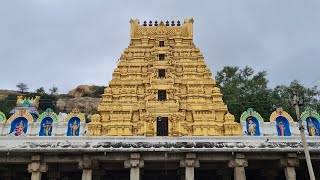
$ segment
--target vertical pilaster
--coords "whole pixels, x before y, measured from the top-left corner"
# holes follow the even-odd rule
[[[243,153],[236,153],[235,155],[235,159],[229,161],[228,166],[234,168],[234,180],[246,180],[245,170],[246,169],[244,168],[248,166],[248,162]]]
[[[47,172],[48,168],[47,164],[42,162],[41,156],[39,155],[35,155],[31,157],[31,161],[33,161],[29,164],[28,165],[28,172],[31,173],[31,180],[41,180],[42,174],[43,172]]]
[[[284,166],[284,172],[287,180],[296,180],[296,175],[295,166],[298,166],[299,164],[299,160],[297,158],[297,154],[295,153],[288,153],[286,158],[282,159],[280,159],[280,164],[283,168]]]
[[[181,161],[180,160],[180,165],[181,167],[185,167],[185,180],[193,180],[195,179],[194,175],[195,169],[195,167],[199,167],[200,165],[199,161],[196,158],[196,154],[194,153],[187,153],[186,156],[185,160]]]
[[[82,180],[92,180],[92,177],[93,169],[97,168],[99,166],[97,161],[92,160],[85,156],[84,156],[82,160],[79,162],[78,166],[81,170],[82,168]]]
[[[125,168],[130,168],[130,180],[139,180],[141,179],[140,172],[140,167],[141,169],[144,165],[144,161],[141,159],[140,154],[141,153],[131,153],[130,155],[130,159],[125,161],[124,164]]]

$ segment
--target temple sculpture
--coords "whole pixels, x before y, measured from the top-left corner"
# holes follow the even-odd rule
[[[234,122],[234,116],[228,112],[227,106],[222,99],[222,94],[217,86],[210,70],[205,63],[203,55],[193,42],[193,19],[185,19],[183,25],[179,22],[170,25],[162,21],[151,24],[144,23],[140,24],[139,20],[131,20],[130,41],[129,47],[125,49],[120,58],[117,66],[112,75],[112,79],[104,92],[102,101],[98,108],[101,118],[98,124],[102,125],[101,132],[90,133],[95,135],[128,136],[230,136],[242,134],[242,129],[239,123]]]
[[[320,121],[320,116],[315,110],[310,107],[307,107],[305,111],[301,113],[300,119],[304,122],[307,128],[306,128],[308,132],[309,136],[320,136],[320,131],[319,133],[320,128],[319,126],[320,124],[319,119]]]

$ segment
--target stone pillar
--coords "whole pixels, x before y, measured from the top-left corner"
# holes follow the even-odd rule
[[[35,155],[31,157],[31,161],[33,161],[29,164],[28,165],[28,172],[31,173],[32,173],[31,178],[31,180],[41,180],[42,174],[43,172],[47,172],[48,168],[47,164],[40,161],[42,161],[42,160],[40,155]]]
[[[124,164],[125,168],[130,168],[130,180],[139,180],[141,179],[140,174],[140,167],[141,169],[144,165],[144,161],[140,158],[140,153],[131,153],[130,155],[130,159],[125,161]]]
[[[285,175],[287,180],[296,180],[296,177],[295,166],[297,166],[299,165],[299,161],[296,153],[288,153],[286,158],[282,159],[280,159],[280,165],[285,168],[284,169]]]
[[[199,167],[200,165],[199,160],[196,159],[196,154],[194,153],[187,153],[186,156],[185,160],[181,161],[180,162],[180,167],[185,167],[185,180],[192,180],[196,179],[194,177],[194,169],[195,167]]]
[[[243,153],[236,153],[235,155],[235,159],[229,161],[228,166],[234,168],[234,180],[246,180],[245,170],[246,169],[244,168],[248,166],[248,162]]]
[[[95,169],[99,166],[97,161],[92,160],[85,156],[79,163],[78,166],[79,169],[82,169],[82,180],[92,180],[92,175],[93,169]]]

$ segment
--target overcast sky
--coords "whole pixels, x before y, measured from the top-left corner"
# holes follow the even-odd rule
[[[148,20],[178,20],[182,21],[186,18],[194,18],[194,39],[196,46],[200,48],[210,69],[214,74],[225,66],[250,66],[257,71],[267,70],[270,87],[280,84],[287,84],[296,78],[306,85],[320,85],[320,77],[320,1],[314,0],[303,1],[299,0],[252,0],[248,1],[238,0],[203,1],[199,0],[159,0],[155,1],[85,0],[0,0],[0,89],[16,89],[16,84],[20,82],[26,83],[32,91],[42,86],[47,90],[54,85],[58,87],[60,93],[65,93],[81,84],[107,85],[111,78],[112,73],[122,52],[129,44],[129,19]]]

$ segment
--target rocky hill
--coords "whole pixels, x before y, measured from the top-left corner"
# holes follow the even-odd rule
[[[58,111],[69,112],[74,108],[79,108],[81,112],[88,114],[93,113],[95,113],[99,104],[102,100],[101,98],[87,97],[78,97],[76,98],[66,98],[58,99],[56,102],[56,110]]]
[[[21,95],[21,93],[17,91],[11,90],[0,90],[0,100],[2,100],[6,99],[10,96],[12,96],[17,95],[15,96]]]
[[[96,113],[98,105],[102,101],[101,96],[103,93],[105,86],[95,86],[81,85],[70,91],[67,95],[61,95],[63,94],[57,95],[42,94],[30,93],[25,93],[23,94],[17,91],[11,90],[0,90],[0,111],[1,111],[8,115],[10,110],[15,107],[15,100],[18,95],[30,96],[31,97],[37,95],[41,96],[39,108],[38,108],[40,112],[44,110],[49,107],[53,109],[57,112],[70,112],[74,108],[79,108],[81,112],[88,114],[92,113]]]

